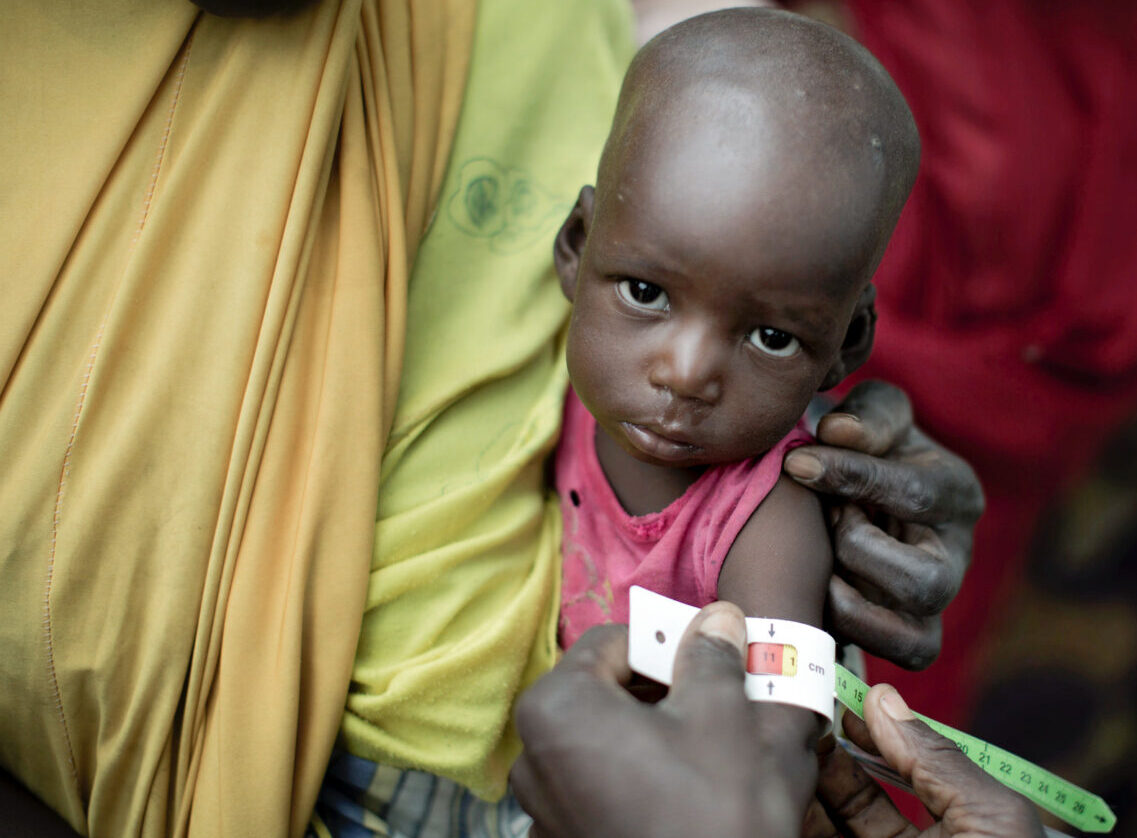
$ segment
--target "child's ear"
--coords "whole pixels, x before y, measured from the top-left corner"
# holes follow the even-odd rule
[[[876,287],[870,283],[866,287],[858,300],[837,359],[826,375],[818,390],[826,390],[835,386],[867,361],[874,343],[876,317],[875,305]]]
[[[582,188],[575,204],[559,231],[554,243],[554,264],[560,280],[563,292],[570,301],[574,299],[577,277],[582,253],[592,219],[594,200],[594,190],[592,186],[587,185]]]

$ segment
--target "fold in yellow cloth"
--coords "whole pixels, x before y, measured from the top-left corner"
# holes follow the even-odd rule
[[[461,102],[473,24],[473,4],[461,1],[323,0],[297,15],[261,21],[225,20],[201,14],[182,0],[101,0],[74,5],[11,0],[0,7],[0,184],[0,738],[0,762],[80,830],[93,835],[275,836],[301,833],[341,719],[367,589],[382,450],[394,413],[403,353],[408,266],[436,203]]]

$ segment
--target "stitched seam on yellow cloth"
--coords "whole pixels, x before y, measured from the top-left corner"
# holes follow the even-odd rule
[[[71,457],[79,427],[92,371],[101,345],[110,308],[108,304],[107,312],[92,344],[83,376],[80,383],[71,430],[65,448],[52,518],[52,527],[49,545],[44,601],[44,629],[50,690],[59,718],[66,746],[68,765],[79,796],[83,796],[78,786],[79,780],[74,757],[74,750],[55,668],[51,605],[51,597],[57,545],[66,485],[70,469]],[[131,241],[131,250],[136,245],[148,218],[150,206],[161,168],[191,49],[192,30],[183,48],[183,54],[176,76],[164,130],[159,143],[149,184],[146,190],[137,226]]]
[[[10,479],[0,484],[1,639],[12,653],[0,657],[0,760],[81,831],[97,835],[295,834],[301,830],[340,721],[370,556],[386,393],[395,389],[407,252],[396,228],[422,229],[427,219],[403,218],[411,195],[423,214],[439,184],[423,182],[442,166],[451,122],[443,115],[372,143],[359,130],[345,143],[340,133],[348,80],[362,72],[360,0],[323,0],[293,15],[259,21],[218,19],[187,4],[102,0],[63,10],[31,0],[12,0],[0,7],[0,40],[14,73],[0,75],[0,89],[14,119],[0,121],[5,190],[1,193],[0,449]],[[451,32],[444,49],[430,33],[397,28],[366,44],[389,76],[373,97],[402,96],[393,118],[457,108],[464,76],[463,3],[416,4]],[[56,538],[51,594],[53,654],[71,742],[64,745],[43,667],[44,556]],[[156,185],[152,174],[186,37],[193,29],[194,43]],[[59,512],[62,453],[72,444]],[[386,67],[385,48],[415,59]]]

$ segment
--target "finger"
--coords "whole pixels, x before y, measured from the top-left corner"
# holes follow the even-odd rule
[[[868,728],[863,720],[851,711],[845,710],[841,719],[841,730],[844,737],[868,753],[879,755]]]
[[[961,498],[956,490],[958,474],[954,467],[948,468],[946,463],[924,466],[905,461],[885,460],[872,455],[828,446],[808,445],[793,449],[784,460],[784,470],[798,482],[820,493],[833,495],[878,509],[904,521],[933,524],[957,521],[961,516]]]
[[[544,834],[537,824],[548,819],[555,822],[555,818],[547,818],[542,805],[541,785],[537,778],[537,771],[523,750],[511,769],[509,775],[509,784],[510,790],[524,811],[535,820],[528,834],[531,838]]]
[[[562,796],[557,782],[561,779],[561,760],[532,758],[528,742],[524,747],[509,772],[509,787],[522,809],[535,821],[527,834],[532,838],[539,835],[548,838],[561,835],[564,831],[566,818],[561,814]]]
[[[862,382],[852,389],[843,401],[819,422],[817,436],[823,443],[852,449],[877,456],[885,454],[904,441],[913,427],[913,417],[910,401],[901,389],[882,381],[871,380]]]
[[[639,703],[624,689],[633,676],[627,662],[627,626],[609,624],[595,627],[578,640],[557,665],[520,697],[515,712],[515,724],[522,741],[531,748],[556,739],[552,734],[562,728],[566,720],[599,709],[610,713],[625,705]]]
[[[528,838],[568,838],[574,834],[573,821],[573,811],[565,812],[563,795],[557,784],[558,777],[535,771],[523,751],[509,774],[509,789],[522,808],[534,821],[526,834]]]
[[[810,802],[806,811],[801,834],[803,838],[838,838],[840,833],[829,818],[822,804],[815,796]]]
[[[827,622],[838,636],[861,647],[866,652],[892,661],[905,668],[918,670],[928,667],[939,654],[942,641],[940,616],[918,617],[906,614],[872,602],[839,576],[834,576],[830,579],[826,610]]]
[[[1001,786],[961,753],[952,741],[935,732],[916,717],[893,687],[882,683],[873,687],[865,699],[865,720],[881,755],[903,777],[910,782],[916,795],[936,819],[942,819],[950,807],[958,806],[960,819],[977,816],[986,818],[990,825],[1004,819],[1015,820],[1030,809],[1025,799]],[[995,828],[989,834],[1023,834],[1017,830],[1005,832]]]
[[[580,671],[588,673],[600,681],[625,686],[631,681],[633,674],[628,663],[628,627],[622,624],[605,624],[595,626],[585,633],[567,652],[554,670],[567,673]]]
[[[747,636],[744,615],[736,605],[720,600],[705,607],[689,625],[677,648],[673,672],[672,687],[667,700],[675,706],[690,700],[703,704],[711,694],[717,692],[727,698],[743,698],[744,666]]]
[[[906,525],[902,527],[905,540],[895,538],[870,521],[862,509],[853,504],[843,504],[830,511],[836,563],[842,576],[849,582],[864,582],[882,591],[890,598],[890,602],[878,602],[918,616],[930,616],[941,613],[959,591],[965,568],[948,549],[938,531],[926,526]]]
[[[899,813],[881,787],[841,748],[833,748],[819,754],[819,772],[817,796],[832,823],[836,825],[840,834],[856,838],[907,838],[918,834],[918,830]]]
[[[598,719],[612,725],[638,703],[624,688],[633,677],[627,663],[627,626],[603,625],[591,629],[568,651],[558,665],[521,696],[515,711],[515,726],[524,746],[510,773],[510,783],[521,805],[546,831],[547,838],[569,834],[556,790],[564,755],[575,743],[576,731]]]

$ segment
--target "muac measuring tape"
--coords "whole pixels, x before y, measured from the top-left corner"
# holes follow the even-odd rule
[[[862,718],[868,685],[836,661],[834,640],[820,629],[789,621],[747,618],[749,649],[745,690],[751,700],[795,704],[815,711],[833,721],[833,697]],[[1101,798],[1012,753],[917,713],[918,717],[939,734],[953,741],[963,754],[998,781],[1079,830],[1092,833],[1108,833],[1116,824],[1116,816]],[[667,685],[671,683],[674,657],[679,640],[698,609],[636,586],[630,592],[629,664],[633,670]],[[886,765],[876,764],[869,772],[893,782]]]

